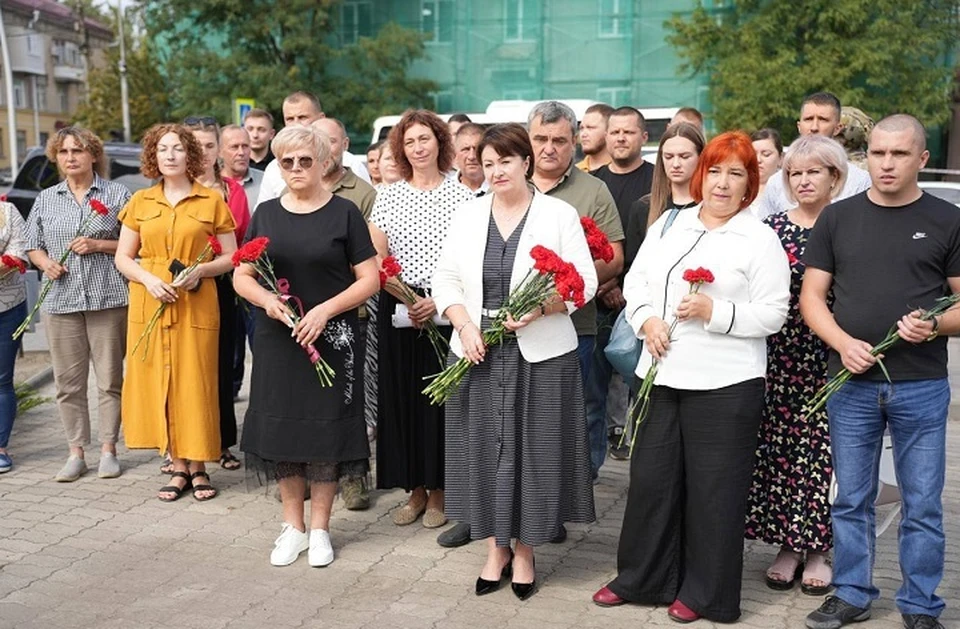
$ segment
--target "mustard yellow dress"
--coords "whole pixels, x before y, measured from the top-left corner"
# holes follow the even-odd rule
[[[216,286],[213,278],[204,278],[196,292],[179,290],[176,302],[168,305],[146,342],[146,358],[143,342],[134,355],[132,349],[160,304],[140,283],[130,281],[126,368],[122,392],[122,422],[126,444],[130,448],[157,448],[161,453],[172,452],[176,457],[199,461],[218,460],[220,453],[218,382],[218,333],[220,321]],[[203,250],[210,236],[232,232],[235,226],[230,210],[219,194],[195,182],[189,195],[172,208],[166,200],[161,184],[137,192],[118,216],[122,224],[140,234],[139,262],[143,268],[167,282],[174,280],[168,267],[175,258],[188,267]]]

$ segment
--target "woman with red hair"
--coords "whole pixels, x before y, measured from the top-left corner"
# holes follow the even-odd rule
[[[700,207],[679,213],[669,230],[663,231],[666,213],[650,229],[624,282],[627,319],[646,348],[635,373],[642,378],[656,360],[659,364],[648,415],[636,430],[635,454],[631,458],[630,486],[618,552],[618,576],[593,596],[597,605],[610,606],[626,603],[669,604],[668,615],[681,623],[703,618],[726,623],[739,618],[745,512],[763,403],[767,336],[780,330],[788,313],[790,272],[787,258],[775,233],[743,210],[753,202],[759,186],[758,161],[749,137],[739,131],[720,134],[705,146],[691,183],[691,192]],[[714,277],[695,293],[683,278],[686,269],[708,269]]]

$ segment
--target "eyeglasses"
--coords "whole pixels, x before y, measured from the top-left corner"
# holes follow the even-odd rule
[[[189,126],[217,126],[218,122],[216,118],[210,116],[196,117],[191,116],[184,119],[183,124]]]
[[[280,159],[279,163],[282,169],[286,171],[292,171],[297,165],[304,170],[310,169],[314,162],[314,158],[307,156],[302,156],[300,157],[285,157]]]

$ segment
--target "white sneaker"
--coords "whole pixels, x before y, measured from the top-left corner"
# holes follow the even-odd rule
[[[309,547],[308,560],[311,567],[325,567],[334,561],[334,552],[328,531],[320,529],[311,529],[309,539]]]
[[[270,559],[272,566],[286,566],[295,562],[299,555],[310,547],[310,539],[306,533],[300,531],[288,523],[284,523],[282,527],[280,536],[275,540],[275,547],[271,554]]]

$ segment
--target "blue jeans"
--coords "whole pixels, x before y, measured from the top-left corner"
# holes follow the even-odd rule
[[[597,333],[589,375],[584,381],[584,396],[593,475],[595,479],[606,457],[608,440],[607,427],[607,395],[614,369],[606,358],[604,350],[609,342],[613,325],[619,312],[598,306],[597,319]]]
[[[853,605],[865,608],[880,595],[873,583],[873,569],[875,557],[875,500],[878,488],[878,469],[884,429],[888,427],[892,439],[895,469],[902,500],[902,515],[899,531],[899,559],[903,582],[895,597],[900,613],[939,616],[945,604],[935,593],[943,575],[945,548],[941,496],[944,484],[946,424],[950,399],[948,379],[884,382],[850,381],[827,402],[833,461],[839,492],[831,510],[834,534],[834,583],[836,596]]]
[[[26,301],[0,314],[0,448],[7,447],[16,415],[17,401],[13,384],[15,363],[21,339],[15,341],[11,338],[13,333],[27,315]]]

